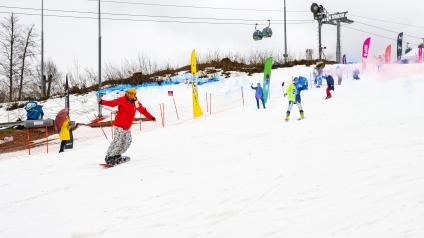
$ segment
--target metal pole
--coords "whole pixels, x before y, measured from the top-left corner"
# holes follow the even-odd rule
[[[101,1],[99,0],[98,3],[98,82],[98,90],[101,90]],[[102,117],[102,108],[100,104],[98,106],[98,116],[99,118]],[[100,98],[100,95],[99,96]]]
[[[319,37],[318,35],[319,41],[319,60],[323,59],[322,58],[322,46],[321,37],[321,33],[322,23],[320,19],[318,22],[318,33]]]
[[[41,3],[42,7],[41,5],[41,73],[42,91],[42,97],[45,97],[45,83],[46,83],[44,79],[44,29],[43,31],[44,25],[44,19],[43,21],[44,15],[44,11],[43,13],[44,7],[44,1],[42,0]]]
[[[288,60],[287,47],[287,40],[286,23],[286,0],[284,0],[284,29],[285,47],[284,56],[283,54],[285,62],[286,64]]]
[[[337,21],[337,38],[336,55],[336,61],[337,63],[341,63],[341,38],[340,40],[341,36],[341,29],[340,25],[341,27],[340,21]]]

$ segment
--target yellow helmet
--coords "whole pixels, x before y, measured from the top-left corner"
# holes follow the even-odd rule
[[[135,88],[131,88],[127,90],[126,93],[127,98],[131,101],[135,101],[136,99],[136,93],[137,93]]]
[[[137,92],[135,88],[130,88],[125,92],[128,94],[132,94],[136,95]]]

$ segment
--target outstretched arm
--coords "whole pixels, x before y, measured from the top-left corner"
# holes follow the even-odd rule
[[[120,99],[122,98],[117,98],[117,99],[109,101],[107,100],[100,100],[99,104],[107,106],[112,107],[118,106],[120,103]]]
[[[148,112],[146,108],[145,109],[139,101],[136,101],[136,109],[147,118],[154,121],[156,120],[154,116],[153,116]]]

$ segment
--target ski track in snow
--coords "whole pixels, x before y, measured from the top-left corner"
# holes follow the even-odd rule
[[[193,237],[211,238],[226,237],[335,237],[352,238],[375,237],[424,237],[424,148],[424,94],[424,74],[383,80],[373,73],[364,74],[359,82],[345,78],[341,86],[337,85],[331,100],[325,100],[325,87],[302,92],[302,105],[305,111],[306,120],[296,121],[299,114],[297,107],[293,107],[290,122],[283,121],[288,99],[282,96],[281,83],[284,79],[287,85],[292,75],[309,74],[309,67],[295,67],[290,69],[274,69],[271,84],[271,97],[266,110],[257,110],[253,99],[254,91],[249,88],[251,82],[261,81],[262,75],[238,78],[238,83],[230,82],[207,86],[208,90],[222,93],[245,89],[246,105],[242,107],[236,96],[221,96],[235,103],[203,118],[177,123],[170,111],[167,127],[163,128],[158,124],[142,122],[142,133],[136,123],[132,128],[133,142],[126,154],[132,157],[132,161],[110,169],[102,169],[97,165],[102,162],[110,140],[106,140],[99,129],[80,128],[75,133],[76,141],[74,149],[57,155],[58,145],[52,145],[48,155],[44,154],[43,148],[35,149],[32,156],[25,155],[26,151],[0,155],[0,219],[2,223],[0,237]],[[143,104],[158,118],[157,102],[169,98],[154,95],[161,89],[165,95],[168,88],[156,89],[149,88],[139,93]],[[89,95],[79,99],[87,108],[75,104],[75,111],[84,112],[94,108],[95,103]],[[180,103],[191,89],[181,85],[174,89]],[[199,95],[204,95],[206,88],[199,87]],[[216,96],[217,110],[221,99]],[[185,103],[190,103],[191,97],[187,97]],[[185,113],[191,116],[189,107]],[[202,108],[204,98],[200,97]]]

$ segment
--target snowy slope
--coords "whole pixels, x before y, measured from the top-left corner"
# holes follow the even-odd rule
[[[195,121],[187,120],[161,128],[159,123],[146,125],[141,133],[134,124],[132,145],[126,154],[132,157],[131,162],[106,170],[98,168],[109,143],[97,129],[81,128],[75,134],[80,138],[74,150],[60,154],[52,153],[47,155],[41,150],[28,157],[24,152],[0,155],[0,217],[1,222],[0,237],[258,237],[424,237],[424,132],[422,124],[424,120],[424,74],[411,72],[407,66],[397,66],[382,73],[370,72],[363,74],[360,81],[345,80],[336,90],[332,99],[324,101],[325,89],[313,89],[303,93],[302,99],[306,117],[304,121],[297,121],[298,112],[296,106],[292,111],[293,119],[288,122],[283,121],[288,99],[283,98],[280,85],[282,80],[289,81],[292,75],[309,74],[310,68],[300,67],[273,71],[271,99],[266,110],[256,110],[253,100],[253,90],[245,89],[246,106],[236,106],[238,102],[232,92],[259,80],[262,76],[246,77],[213,86],[208,90],[229,101],[234,97],[232,106]],[[147,91],[140,94],[143,104],[154,109],[159,101],[167,100],[164,88],[162,94]],[[183,94],[191,89],[180,85],[179,94]],[[58,145],[52,145],[54,151]]]

